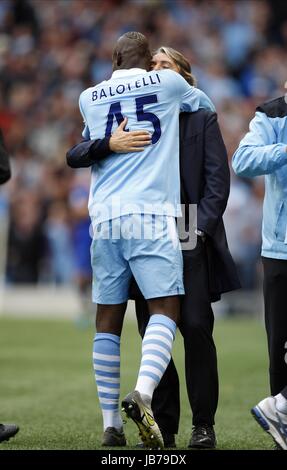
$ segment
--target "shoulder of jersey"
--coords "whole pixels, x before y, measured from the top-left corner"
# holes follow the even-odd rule
[[[81,92],[79,99],[82,100],[92,88],[93,87],[90,87],[86,89]]]
[[[161,69],[163,70],[153,71],[156,73],[160,75],[160,76],[167,77],[173,77],[177,78],[179,75],[178,73],[170,69]]]
[[[257,111],[261,112],[267,115],[267,117],[274,118],[278,118],[276,117],[282,118],[287,116],[287,104],[283,95],[282,97],[280,97],[264,103],[256,108],[256,112]]]
[[[87,94],[96,88],[100,86],[102,86],[106,84],[107,82],[107,80],[105,80],[92,86],[85,89],[81,94],[81,96]]]

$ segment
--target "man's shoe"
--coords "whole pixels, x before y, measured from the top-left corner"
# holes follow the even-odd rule
[[[4,441],[8,441],[11,437],[15,436],[19,430],[19,428],[17,425],[13,424],[0,424],[0,442]]]
[[[188,446],[189,448],[200,449],[212,449],[216,448],[216,438],[213,426],[203,425],[198,425],[193,427],[191,438]]]
[[[154,418],[151,408],[149,404],[145,403],[138,391],[134,391],[129,394],[123,399],[122,404],[122,409],[126,414],[127,417],[132,419],[138,427],[140,436],[145,448],[154,449],[160,449],[164,448],[164,444],[162,436],[159,428]]]
[[[104,432],[102,443],[102,446],[113,447],[119,447],[126,446],[126,439],[123,430],[117,430],[116,428],[112,427],[108,427]]]
[[[164,443],[164,448],[176,448],[175,437],[175,435],[170,433],[162,432],[162,435]]]
[[[252,415],[260,426],[273,437],[274,441],[284,450],[287,450],[287,415],[281,412],[276,409],[276,399],[273,397],[268,397],[264,399],[251,410]]]
[[[175,438],[175,434],[171,434],[161,431],[164,443],[164,448],[176,448]],[[135,445],[138,448],[146,448],[146,447],[143,442],[141,442]]]

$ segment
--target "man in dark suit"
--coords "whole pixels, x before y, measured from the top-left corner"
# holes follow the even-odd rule
[[[236,289],[240,287],[234,263],[228,248],[222,216],[225,210],[229,194],[230,178],[226,151],[217,120],[216,113],[200,109],[197,113],[181,113],[180,118],[180,148],[181,192],[182,204],[197,204],[197,246],[192,250],[183,250],[185,295],[182,299],[179,328],[184,339],[185,357],[185,371],[188,396],[193,415],[193,431],[189,444],[190,448],[213,448],[217,445],[213,425],[218,402],[218,379],[216,350],[212,335],[214,319],[211,303],[220,299],[222,293]],[[172,443],[172,434],[176,434],[178,427],[179,405],[178,376],[172,360],[169,367],[155,392],[152,405],[159,426],[170,435],[169,439]],[[143,299],[138,299],[135,304],[139,325],[145,325],[147,321],[147,310]]]
[[[228,248],[222,217],[225,209],[229,193],[230,177],[226,151],[218,124],[216,113],[204,110],[200,110],[195,113],[181,113],[180,118],[180,144],[181,188],[182,204],[197,204],[197,244],[195,249],[183,251],[185,295],[182,301],[180,330],[184,338],[185,350],[185,363],[187,390],[193,415],[193,430],[189,446],[195,448],[213,448],[217,445],[213,428],[218,399],[218,379],[216,350],[212,335],[214,319],[211,302],[219,300],[222,293],[236,289],[240,287],[234,263]],[[83,142],[75,146],[67,152],[67,164],[73,168],[90,166],[113,152],[128,152],[132,148],[139,148],[148,143],[148,136],[142,131],[123,133],[125,121],[111,137],[100,140]],[[162,431],[166,448],[174,444],[174,435],[178,430],[180,406],[179,401],[179,379],[172,359],[167,370],[155,392],[152,405],[155,417]],[[149,317],[147,305],[143,297],[134,293],[130,295],[136,299],[136,311],[140,333],[143,336]]]
[[[9,156],[5,147],[4,143],[3,134],[0,128],[0,185],[6,182],[11,178],[11,173],[9,161]],[[19,428],[14,424],[4,424],[0,423],[0,442],[7,440],[12,437],[18,432]]]

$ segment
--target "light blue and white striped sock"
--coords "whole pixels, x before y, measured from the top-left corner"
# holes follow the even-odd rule
[[[104,430],[108,427],[114,427],[118,429],[122,428],[122,419],[119,410],[120,380],[120,338],[119,336],[107,333],[97,333],[94,338],[93,353],[93,363],[98,393],[99,400],[102,412]]]
[[[140,368],[135,390],[151,398],[155,389],[159,383],[169,363],[171,356],[171,351],[176,330],[176,324],[173,320],[166,316],[161,314],[153,314],[150,319],[146,329],[142,344],[142,356]]]

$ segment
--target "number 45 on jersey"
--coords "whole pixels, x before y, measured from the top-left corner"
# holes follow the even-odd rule
[[[148,121],[152,123],[154,130],[152,137],[152,144],[154,144],[160,139],[161,135],[161,127],[159,118],[153,113],[144,111],[144,106],[150,104],[159,102],[158,101],[156,93],[151,95],[147,95],[136,98],[135,101],[136,109],[135,109],[138,122],[144,121]],[[121,102],[116,102],[111,104],[108,115],[105,136],[107,137],[111,136],[114,119],[115,118],[119,126],[124,119],[121,108]]]

